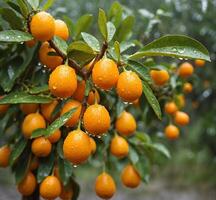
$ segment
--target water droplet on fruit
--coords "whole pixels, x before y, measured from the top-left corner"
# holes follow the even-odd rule
[[[55,86],[53,86],[52,89],[55,90],[58,88]]]
[[[74,169],[75,168],[79,167],[77,165],[73,165]]]

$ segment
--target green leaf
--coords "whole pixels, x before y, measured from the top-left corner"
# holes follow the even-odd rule
[[[90,92],[92,88],[89,80],[87,80],[86,83],[85,92],[84,94],[87,98],[89,94],[89,92]]]
[[[43,135],[43,136],[47,137],[54,133],[56,130],[63,126],[76,110],[78,108],[74,108],[64,114],[58,118],[45,129],[38,129],[33,132],[31,136],[31,138],[33,138],[38,137]]]
[[[146,56],[168,56],[180,58],[200,59],[210,61],[208,50],[199,42],[198,41],[187,36],[181,35],[167,35],[157,39],[143,47],[140,51],[130,56],[129,59],[138,59],[142,58]]]
[[[12,166],[17,159],[22,153],[24,150],[26,146],[28,141],[24,138],[22,137],[15,145],[13,148],[13,149],[10,155],[9,162],[10,166]]]
[[[112,21],[116,27],[118,27],[120,23],[122,18],[122,14],[123,10],[121,4],[117,1],[115,1],[111,6],[109,12],[108,17],[109,15],[109,20],[113,20]]]
[[[5,96],[1,99],[0,100],[0,105],[3,104],[12,104],[29,103],[48,103],[52,102],[53,98],[52,98],[48,96],[39,96],[29,94],[25,92],[13,92]]]
[[[22,14],[26,19],[29,13],[29,10],[25,0],[17,0],[17,4],[18,4]]]
[[[73,19],[71,19],[67,16],[63,16],[63,18],[66,23],[69,30],[71,36],[73,36],[75,33],[74,34],[75,30],[75,25],[72,20]]]
[[[37,182],[40,183],[43,179],[51,174],[54,164],[55,160],[55,156],[53,148],[52,151],[48,157],[42,158],[39,160],[40,164],[38,169],[37,172]]]
[[[68,48],[67,51],[69,53],[75,50],[75,51],[79,51],[84,52],[90,54],[94,54],[94,52],[92,48],[88,45],[85,43],[81,41],[76,41],[72,43],[71,43]]]
[[[11,1],[7,1],[6,3],[12,8],[20,14],[22,14],[22,13],[18,5],[15,3]]]
[[[121,54],[122,53],[125,51],[126,51],[131,48],[137,46],[132,42],[130,42],[124,41],[120,43]]]
[[[73,168],[72,164],[70,162],[59,157],[58,160],[59,173],[61,180],[63,183],[63,185],[67,185],[70,180],[71,176],[72,176]]]
[[[43,10],[47,10],[52,6],[55,1],[56,0],[47,0],[45,4],[43,6]]]
[[[53,40],[54,44],[58,47],[58,49],[66,55],[67,54],[67,50],[68,46],[66,42],[66,41],[61,38],[57,36],[54,36]]]
[[[134,17],[132,16],[127,16],[121,23],[119,28],[118,28],[116,33],[117,39],[120,43],[121,42],[128,39],[129,36],[132,30],[134,23]]]
[[[125,105],[119,97],[118,100],[116,104],[116,115],[118,116],[124,111],[125,107]]]
[[[36,94],[43,93],[49,91],[49,86],[48,85],[45,85],[41,86],[30,88],[28,92],[31,94]]]
[[[39,4],[39,0],[27,0],[27,1],[31,6],[33,9],[34,10],[36,10],[38,8]]]
[[[140,141],[143,143],[151,143],[151,139],[149,135],[145,133],[141,132],[136,132],[135,137]]]
[[[107,22],[107,34],[108,34],[107,38],[107,42],[110,42],[113,38],[115,34],[116,30],[116,29],[113,23],[111,22]]]
[[[88,14],[86,14],[79,18],[75,26],[75,30],[74,35],[75,33],[75,38],[77,39],[81,33],[82,32],[86,31],[89,27],[91,24],[93,17],[92,15]]]
[[[149,182],[150,174],[150,166],[149,162],[146,157],[141,155],[140,157],[140,161],[137,163],[136,163],[135,167],[138,171],[140,175],[143,182],[147,183]]]
[[[58,141],[57,146],[57,151],[60,158],[64,159],[63,148],[63,141],[64,143],[63,138],[62,138]]]
[[[72,200],[77,200],[79,196],[80,192],[80,187],[78,183],[73,179],[71,179],[73,191],[73,195]]]
[[[136,149],[132,147],[132,146],[130,146],[129,151],[129,158],[134,165],[139,161],[139,156],[136,150],[134,150]]]
[[[120,45],[118,41],[115,41],[114,46],[115,53],[117,58],[118,62],[120,61],[121,52],[120,47]]]
[[[98,19],[98,23],[99,29],[105,41],[106,39],[107,41],[108,36],[107,25],[107,20],[105,12],[103,9],[99,9]]]
[[[11,28],[14,29],[19,29],[19,30],[23,28],[23,19],[21,19],[21,18],[17,16],[16,12],[11,9],[7,8],[0,8],[0,13],[3,19],[7,21],[10,25]]]
[[[143,91],[144,94],[148,102],[152,108],[159,119],[161,119],[162,115],[160,105],[157,99],[153,93],[153,92],[149,85],[144,81],[142,81]]]
[[[170,159],[171,157],[169,150],[162,144],[158,143],[155,143],[151,145],[153,149],[154,149],[163,155],[167,158]]]
[[[0,42],[19,42],[17,43],[28,41],[34,38],[33,37],[31,34],[24,32],[16,30],[6,30],[4,31],[0,31]]]
[[[81,34],[84,41],[95,51],[99,51],[100,49],[100,44],[98,40],[93,36],[87,33],[83,32]]]
[[[140,63],[135,61],[129,60],[128,63],[128,68],[137,73],[140,77],[142,79],[148,82],[151,82],[151,78],[149,74],[149,68]]]

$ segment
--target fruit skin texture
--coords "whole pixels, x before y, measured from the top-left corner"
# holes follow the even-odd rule
[[[68,160],[74,164],[80,164],[87,160],[91,153],[91,147],[89,137],[86,133],[80,130],[75,130],[71,132],[70,132],[66,138],[63,145],[63,149],[64,157]]]
[[[194,70],[193,66],[189,63],[187,62],[182,63],[179,67],[178,72],[180,77],[185,78],[186,78],[192,75]]]
[[[139,98],[142,94],[142,82],[136,73],[131,71],[125,71],[120,74],[119,77],[117,84],[117,92],[119,96],[124,100],[122,101],[131,102],[132,102]]]
[[[77,87],[77,77],[74,69],[66,65],[60,65],[50,74],[49,81],[49,88],[51,92],[53,95],[58,97],[63,98],[71,97],[75,91]]]
[[[57,55],[53,56],[47,54],[50,52],[56,53],[56,51],[52,48],[50,46],[48,42],[43,42],[39,50],[39,59],[42,64],[46,66],[50,69],[53,70],[58,66],[62,64],[63,60],[60,56],[55,56]]]
[[[151,70],[150,73],[152,79],[156,85],[161,86],[167,83],[169,79],[169,73],[165,70]]]
[[[49,13],[42,11],[33,16],[31,21],[30,24],[30,28],[31,32],[34,37],[35,38],[40,41],[46,41],[50,40],[54,36],[55,28],[55,23],[54,19]]]
[[[29,138],[30,138],[33,131],[40,128],[46,128],[46,123],[43,117],[43,116],[38,113],[32,113],[28,115],[24,118],[24,120],[22,124],[22,132],[24,136],[24,137]]]
[[[115,125],[116,130],[122,135],[125,136],[129,136],[133,134],[135,132],[136,128],[136,122],[132,114],[128,112],[124,111],[123,111],[117,119]]]
[[[32,104],[28,103],[30,104],[20,104],[20,108],[22,112],[26,114],[35,113],[38,109],[39,105],[37,104]]]
[[[58,197],[61,193],[62,189],[61,184],[59,180],[59,179],[54,176],[47,176],[42,182],[40,185],[39,192],[40,190],[40,195],[45,199],[54,199]]]
[[[93,105],[95,102],[99,103],[100,101],[100,96],[98,92],[97,91],[97,90],[93,91],[90,91],[88,97],[87,102],[89,105]]]
[[[166,103],[164,108],[166,113],[171,115],[175,114],[176,111],[177,113],[178,109],[178,108],[176,104],[174,103],[176,102],[171,101],[173,102],[168,102]]]
[[[196,60],[195,61],[195,66],[199,67],[203,67],[205,65],[205,61],[203,60],[198,59]]]
[[[59,197],[61,198],[59,199],[66,200],[71,200],[73,196],[73,190],[71,188],[69,189],[62,187],[62,191]]]
[[[177,111],[175,115],[175,116],[174,120],[177,125],[184,126],[188,124],[190,120],[190,118],[186,113],[181,111]]]
[[[94,104],[89,106],[84,113],[83,119],[84,125],[85,128],[88,133],[95,135],[100,135],[106,132],[107,132],[110,127],[110,116],[108,112],[104,106],[98,104]]]
[[[30,195],[35,191],[36,187],[36,179],[33,173],[32,172],[28,172],[28,173],[22,181],[22,182],[19,183],[17,187],[19,192],[23,195],[25,196],[29,196]]]
[[[0,147],[0,167],[4,167],[4,168],[8,166],[9,162],[9,159],[11,151],[10,147],[9,147],[5,145],[5,146]]]
[[[109,199],[115,194],[116,190],[116,186],[114,181],[112,177],[108,174],[104,172],[98,176],[96,180],[95,187],[96,194],[101,198],[105,199]]]
[[[34,154],[38,157],[45,157],[49,155],[51,151],[52,147],[51,143],[50,142],[47,138],[43,137],[41,137],[34,139],[34,141],[32,143],[31,149]]]
[[[55,30],[54,34],[57,36],[58,36],[64,40],[67,40],[69,36],[69,31],[67,26],[65,22],[59,19],[58,19],[56,20],[55,21]]]
[[[59,142],[59,140],[61,137],[61,132],[58,128],[53,134],[47,137],[48,140],[52,143],[56,143],[58,140]]]
[[[137,170],[131,165],[127,165],[123,170],[121,176],[121,180],[124,186],[125,185],[127,187],[131,188],[135,188],[139,186],[141,181],[140,175],[139,174]]]
[[[116,86],[119,77],[119,73],[117,65],[113,60],[106,58],[104,58],[100,60],[94,65],[94,67],[92,71],[92,79],[95,85],[102,89],[107,90],[111,89],[111,88]]]
[[[60,114],[61,116],[67,112],[74,108],[78,108],[76,110],[71,117],[72,118],[69,118],[67,122],[66,121],[65,125],[71,127],[75,126],[78,122],[80,117],[82,106],[80,102],[73,100],[69,101],[68,101],[63,107]]]
[[[75,100],[82,102],[82,101],[84,98],[85,92],[86,84],[84,80],[83,80],[79,82],[78,82],[76,91],[74,92],[73,97]]]
[[[165,131],[165,135],[168,139],[173,140],[177,139],[179,136],[179,129],[175,126],[171,124],[172,125],[169,125],[166,127],[164,133]]]
[[[183,87],[183,89],[184,93],[188,93],[187,94],[192,92],[193,88],[192,84],[190,83],[185,83]]]
[[[112,140],[110,146],[110,150],[113,155],[119,158],[122,158],[128,155],[129,151],[129,146],[127,141],[122,137],[116,135]]]
[[[8,109],[9,108],[9,104],[3,104],[5,105],[0,105],[0,115],[4,114]],[[2,97],[4,96],[0,96],[0,99],[4,98]]]
[[[96,144],[95,140],[93,138],[89,137],[90,144],[91,148],[91,153],[94,154],[96,150],[97,147]]]
[[[52,117],[52,114],[58,104],[58,101],[56,100],[52,101],[51,103],[45,104],[41,104],[41,112],[44,117],[48,122],[51,122],[55,119]]]

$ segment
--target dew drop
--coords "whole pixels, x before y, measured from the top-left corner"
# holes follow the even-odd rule
[[[53,86],[52,89],[55,90],[58,88],[55,86]]]
[[[73,165],[74,169],[75,168],[79,167],[77,165]]]
[[[172,49],[173,52],[177,52],[177,50],[174,46]]]

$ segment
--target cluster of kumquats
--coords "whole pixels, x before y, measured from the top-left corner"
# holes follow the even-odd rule
[[[189,124],[190,120],[190,118],[188,114],[180,110],[185,107],[186,102],[184,94],[188,94],[192,92],[193,88],[193,87],[192,83],[188,82],[186,80],[192,76],[194,72],[194,68],[192,64],[188,62],[182,62],[175,73],[179,77],[183,80],[182,83],[181,94],[179,94],[171,100],[167,101],[164,106],[164,112],[170,116],[170,123],[167,127],[166,125],[164,132],[166,137],[171,140],[174,140],[178,138],[180,133],[179,128],[176,126],[185,126]],[[160,86],[164,86],[169,80],[169,73],[165,70],[153,70],[149,73],[151,73],[151,77],[155,85]],[[202,67],[205,65],[205,61],[201,60],[195,60],[194,65],[197,67]]]

